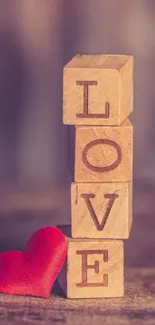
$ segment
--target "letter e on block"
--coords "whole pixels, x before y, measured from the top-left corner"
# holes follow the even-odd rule
[[[74,178],[75,182],[87,183],[90,182],[103,182],[128,181],[132,180],[132,172],[133,150],[133,130],[131,122],[127,119],[120,126],[116,126],[94,127],[76,126],[75,147],[75,169]]]
[[[72,237],[67,237],[68,243],[68,254],[67,258],[66,263],[60,273],[58,278],[58,282],[68,298],[91,298],[114,297],[122,297],[124,294],[124,256],[123,241],[119,240],[75,239],[70,238]],[[65,232],[65,226],[59,229]]]

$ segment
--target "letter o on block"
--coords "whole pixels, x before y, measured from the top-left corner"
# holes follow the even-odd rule
[[[75,182],[97,182],[128,181],[132,180],[132,164],[133,156],[132,158],[133,144],[133,128],[131,122],[127,118],[120,126],[108,127],[110,126],[100,127],[76,127],[75,152],[75,171],[74,178]]]
[[[122,158],[122,151],[118,144],[115,142],[111,140],[105,139],[97,139],[99,140],[94,140],[86,145],[84,149],[82,154],[82,158],[86,166],[92,170],[97,172],[101,172],[103,173],[111,171],[117,168],[121,162]],[[93,147],[97,146],[98,144],[101,145],[106,145],[114,147],[117,153],[117,157],[115,161],[110,165],[104,166],[94,166],[88,162],[87,158],[87,154],[89,150]]]

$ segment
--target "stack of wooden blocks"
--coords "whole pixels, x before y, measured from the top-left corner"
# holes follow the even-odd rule
[[[74,181],[71,186],[71,235],[68,239],[68,255],[66,263],[59,277],[59,282],[68,298],[79,298],[120,297],[124,295],[124,245],[123,240],[129,238],[132,222],[132,175],[133,153],[133,127],[128,118],[133,109],[133,57],[125,55],[77,55],[64,67],[63,92],[63,118],[64,124],[75,125],[75,162]]]

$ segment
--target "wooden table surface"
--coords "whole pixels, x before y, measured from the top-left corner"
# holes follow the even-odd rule
[[[148,324],[155,325],[155,255],[154,251],[155,245],[155,185],[145,181],[140,181],[135,183],[134,198],[134,223],[130,239],[125,242],[125,297],[114,299],[102,299],[68,300],[64,298],[57,283],[49,300],[29,297],[19,297],[0,294],[0,324],[28,325],[29,324],[55,324],[80,325],[84,323],[92,325],[112,325],[135,324],[139,325]],[[37,187],[19,185],[19,187],[4,185],[0,190],[0,250],[3,251],[10,249],[23,249],[28,239],[33,232],[39,228],[46,225],[67,224],[70,220],[70,203],[69,186],[53,189],[47,186]]]
[[[83,324],[100,325],[127,325],[131,324],[138,325],[151,325],[155,324],[155,268],[127,268],[125,278],[125,298],[105,299],[88,299],[70,300],[62,297],[62,293],[57,284],[56,285],[50,299],[44,299],[28,297],[21,297],[5,295],[0,295],[0,324],[11,324],[20,325],[34,324],[38,325],[43,324],[51,325],[49,324],[61,325],[65,324],[70,325],[79,325]]]

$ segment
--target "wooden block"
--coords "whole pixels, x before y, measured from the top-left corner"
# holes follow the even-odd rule
[[[62,289],[68,298],[91,298],[114,297],[122,297],[124,293],[124,262],[123,245],[123,241],[119,240],[115,240],[79,239],[72,239],[71,237],[67,237],[68,241],[68,254],[66,262],[58,277],[58,281]],[[66,233],[66,227],[59,228]]]
[[[71,233],[73,238],[83,238],[126,239],[129,237],[131,227],[132,223],[132,182],[110,183],[72,183],[71,190]]]
[[[75,169],[74,178],[75,182],[107,182],[124,181],[128,181],[132,179],[132,161],[133,157],[132,153],[133,149],[133,130],[132,125],[127,118],[120,126],[116,126],[110,127],[111,126],[101,127],[84,127],[80,126],[76,127],[75,144]]]
[[[63,87],[63,120],[64,124],[75,125],[119,125],[129,116],[133,109],[133,57],[126,55],[78,55],[70,61],[64,68]]]

